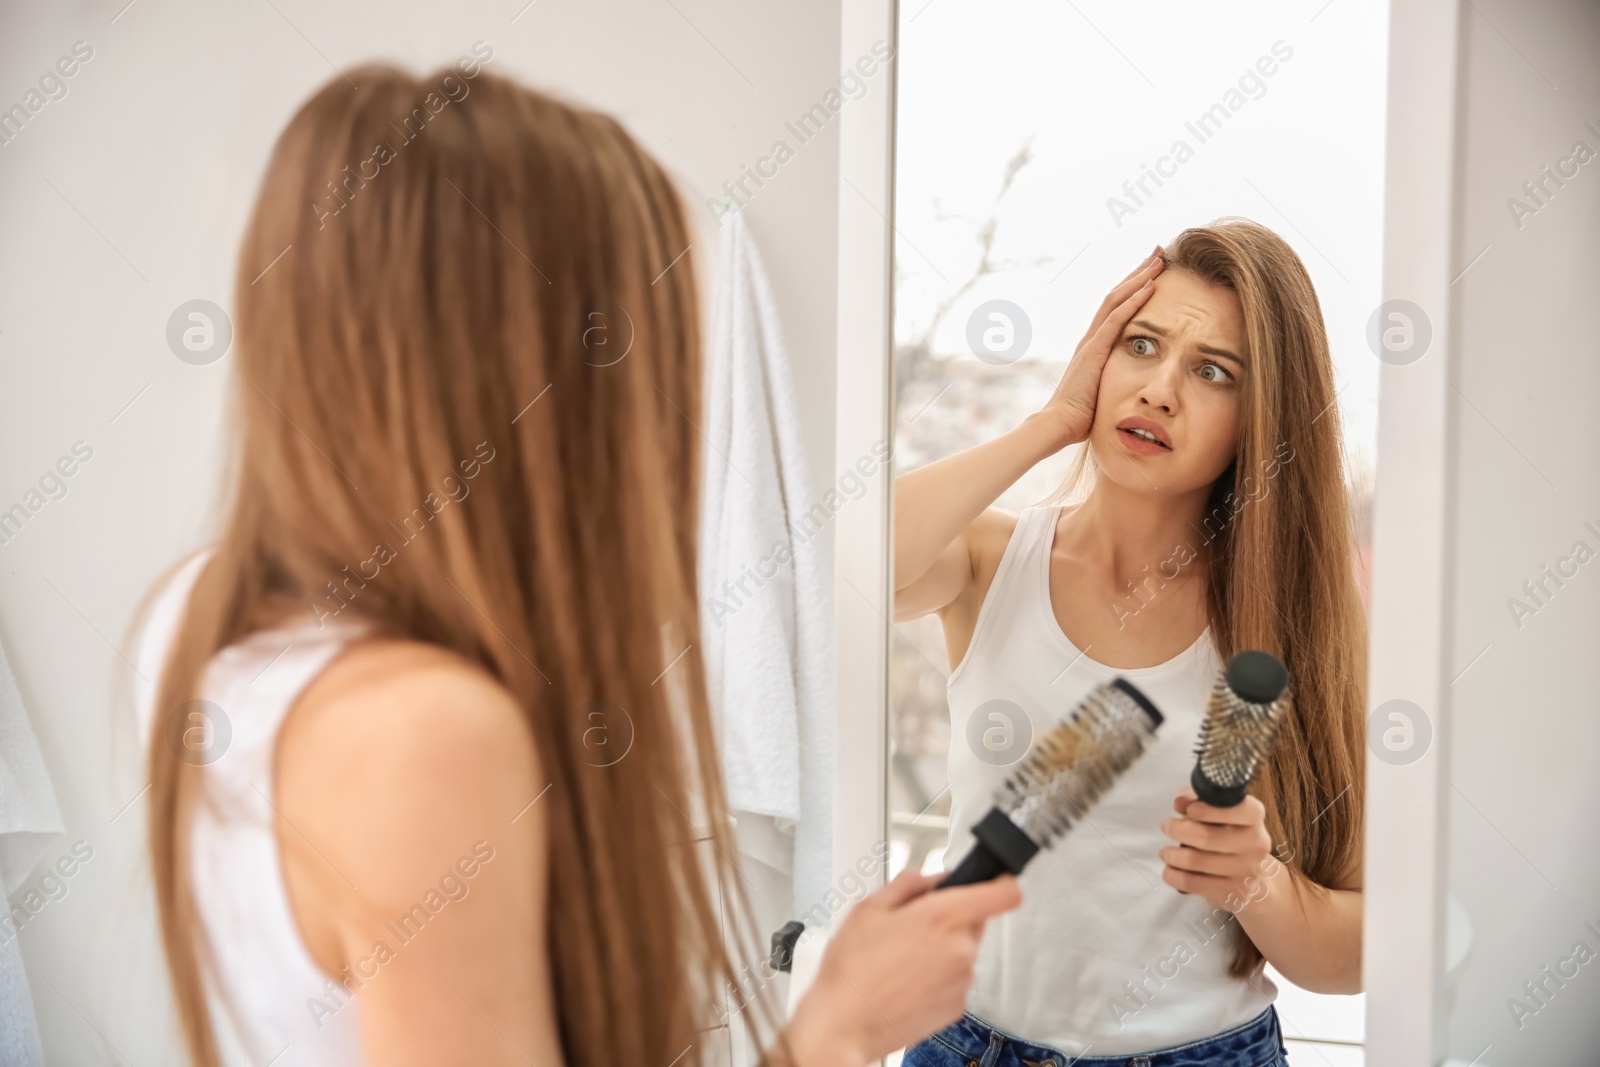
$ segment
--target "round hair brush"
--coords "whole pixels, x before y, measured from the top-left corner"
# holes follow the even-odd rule
[[[973,828],[977,843],[960,864],[933,888],[938,889],[986,881],[1004,872],[1018,873],[1040,849],[1049,846],[1072,827],[1142,752],[1164,718],[1152,702],[1130,682],[1118,677],[1093,689],[1061,722],[1039,738],[1019,766],[995,793],[995,805]],[[770,961],[775,970],[789,972],[805,923],[793,919],[772,935]]]
[[[1018,767],[996,792],[994,807],[971,829],[978,842],[935,889],[981,882],[1007,872],[1017,875],[1040,849],[1051,845],[1071,828],[1136,759],[1163,720],[1157,708],[1136,686],[1121,677],[1094,688],[1063,721],[1041,737]]]
[[[1215,807],[1232,807],[1242,802],[1263,761],[1267,758],[1290,699],[1286,694],[1289,675],[1283,663],[1270,653],[1247,649],[1232,657],[1213,688],[1196,748],[1197,762],[1190,781],[1200,801]]]

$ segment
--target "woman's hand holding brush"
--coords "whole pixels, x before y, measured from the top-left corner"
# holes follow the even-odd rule
[[[1274,854],[1264,803],[1247,791],[1270,755],[1289,703],[1287,667],[1274,656],[1256,649],[1234,654],[1212,688],[1196,751],[1197,760],[1190,784],[1175,797],[1174,808],[1179,817],[1162,819],[1160,830],[1178,844],[1158,850],[1164,863],[1163,880],[1182,892],[1200,895],[1214,906],[1236,913],[1257,897],[1258,879],[1274,877],[1282,865]]]
[[[853,908],[829,942],[816,977],[799,1004],[788,1032],[793,1059],[781,1067],[837,1067],[871,1062],[943,1028],[963,1014],[986,921],[1023,901],[1016,877],[1034,856],[1063,836],[1141,754],[1163,719],[1158,709],[1134,684],[1118,677],[1091,690],[1056,726],[1037,738],[1022,761],[997,789],[994,807],[972,827],[974,842],[953,871],[930,876],[907,870]],[[774,935],[775,954],[789,930]]]
[[[1158,850],[1164,863],[1163,880],[1181,892],[1199,895],[1216,907],[1237,913],[1251,900],[1259,899],[1261,880],[1273,878],[1281,865],[1272,851],[1271,836],[1265,824],[1266,809],[1260,800],[1252,794],[1233,807],[1219,808],[1200,802],[1192,788],[1185,787],[1173,801],[1177,816],[1162,819],[1160,831],[1177,843]]]
[[[948,1025],[962,1015],[983,930],[988,919],[1018,906],[1023,897],[1015,875],[1005,874],[982,883],[930,892],[941,878],[907,870],[851,908],[829,941],[815,977],[796,1009],[787,1031],[795,1059],[783,1067],[854,1067],[871,1063]]]

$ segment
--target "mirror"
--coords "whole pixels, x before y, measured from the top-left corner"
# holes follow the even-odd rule
[[[978,9],[936,1],[900,7],[896,53],[892,415],[897,539],[920,526],[902,491],[906,474],[997,441],[1046,405],[1107,293],[1153,249],[1227,215],[1252,219],[1286,241],[1309,275],[1327,332],[1349,510],[1352,570],[1363,612],[1368,608],[1379,367],[1405,343],[1380,303],[1386,6],[1285,9],[1256,2],[1220,12],[1167,2],[1136,10],[1021,3]],[[1099,656],[1071,638],[1102,626],[1085,616],[1055,519],[1085,495],[1052,502],[1086,445],[1070,445],[1005,477],[976,473],[996,515],[971,579],[987,591],[943,612],[905,601],[901,574],[889,633],[888,809],[892,875],[908,865],[929,872],[952,869],[970,843],[970,814],[987,808],[993,785],[1021,761],[1042,726],[1064,717],[1074,700],[1026,707],[1028,690],[1081,693],[1101,659],[1174,694],[1172,677],[1199,643],[1156,611],[1139,620],[1143,598],[1125,600]],[[1185,1010],[1168,985],[1201,980],[1180,951],[1150,955],[1147,967],[1127,967],[1059,942],[1036,954],[1026,940],[1108,919],[1107,900],[1092,893],[1095,877],[1110,880],[1178,929],[1177,890],[1161,881],[1158,856],[1119,857],[1118,826],[1134,817],[1156,824],[1171,808],[1136,813],[1110,793],[1104,833],[1091,809],[1067,839],[1101,868],[1073,883],[1045,865],[1022,885],[1060,916],[1084,899],[1089,913],[1054,924],[1046,918],[992,924],[973,997],[999,1028],[1031,1038],[1024,1025],[1112,1036],[1097,1048],[1062,1047],[1068,1055],[1142,1051],[1133,1034],[1217,1033],[1274,1002],[1291,1057],[1343,1066],[1362,1062],[1364,997],[1301,990],[1267,962],[1263,980],[1214,998],[1217,1026]],[[1000,683],[975,663],[1009,663],[985,639],[1045,650]],[[1178,715],[1151,751],[1193,753],[1195,719]],[[1206,967],[1221,953],[1197,930],[1193,957]],[[1130,931],[1120,944],[1141,945],[1153,932]],[[1074,1016],[1051,1005],[1095,1001]],[[994,577],[1012,541],[1016,564]],[[1170,783],[1169,799],[1188,783],[1181,775]]]

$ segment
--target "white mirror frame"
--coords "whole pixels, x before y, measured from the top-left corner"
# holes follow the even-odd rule
[[[1432,321],[1431,351],[1410,366],[1383,365],[1380,372],[1369,667],[1369,713],[1389,699],[1408,699],[1426,710],[1434,734],[1429,748],[1418,761],[1397,767],[1368,755],[1363,984],[1367,994],[1366,1061],[1369,1067],[1398,1067],[1439,1063],[1446,1047],[1444,996],[1450,727],[1451,540],[1447,530],[1454,459],[1449,450],[1454,409],[1448,394],[1454,358],[1453,270],[1460,244],[1454,217],[1458,182],[1459,0],[1390,0],[1382,300],[1404,299],[1429,309],[1453,309]]]
[[[892,447],[891,398],[894,101],[898,66],[895,0],[843,0],[841,14],[841,69],[846,69],[881,40],[896,46],[896,55],[874,87],[884,88],[847,103],[839,113],[839,134],[836,458],[839,469],[874,454],[881,441]],[[835,570],[834,607],[837,636],[835,754],[833,813],[833,869],[835,881],[888,838],[887,789],[888,628],[892,618],[890,571],[892,464],[885,463],[863,497],[839,511],[834,521]],[[880,868],[871,882],[881,885],[887,872]]]
[[[1401,696],[1429,710],[1434,734],[1429,751],[1415,763],[1399,767],[1368,757],[1365,856],[1364,988],[1367,994],[1366,1061],[1370,1067],[1400,1067],[1437,1062],[1446,1044],[1443,993],[1449,720],[1447,495],[1453,461],[1447,450],[1452,332],[1448,316],[1433,323],[1432,358],[1381,369],[1369,676],[1370,705]],[[895,91],[899,58],[896,0],[842,0],[841,63],[847,65],[881,39],[895,43],[895,57],[882,91],[852,102],[840,113],[836,453],[841,467],[885,440],[892,444],[892,287]],[[1457,242],[1453,214],[1456,188],[1459,0],[1391,0],[1388,73],[1383,300],[1406,299],[1427,308],[1449,308]],[[833,857],[836,877],[888,838],[887,735],[892,467],[864,497],[839,513],[835,523],[837,672]],[[1404,820],[1371,817],[1372,812],[1406,812]]]

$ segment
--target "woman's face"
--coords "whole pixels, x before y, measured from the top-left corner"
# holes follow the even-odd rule
[[[1188,270],[1167,269],[1156,278],[1153,291],[1114,344],[1100,379],[1091,444],[1101,474],[1133,492],[1183,493],[1214,483],[1236,454],[1242,392],[1246,373],[1243,318],[1235,291],[1207,283]],[[1130,431],[1144,429],[1160,440],[1153,444]]]

